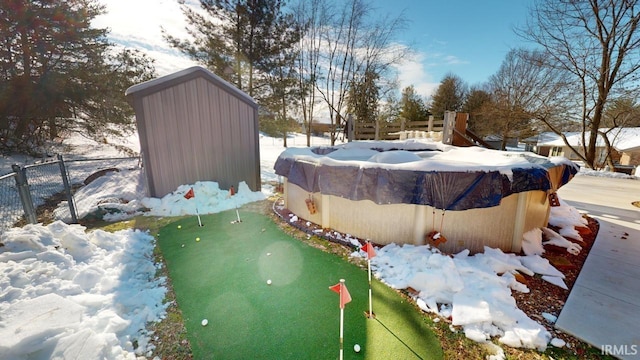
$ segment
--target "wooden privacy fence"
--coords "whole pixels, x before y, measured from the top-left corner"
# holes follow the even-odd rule
[[[403,119],[398,123],[382,123],[378,122],[374,123],[356,123],[354,131],[354,140],[392,140],[400,138],[399,132],[404,131],[421,131],[430,132],[432,131],[439,132],[443,131],[443,119],[435,119],[431,115],[428,120],[420,121],[407,121]]]

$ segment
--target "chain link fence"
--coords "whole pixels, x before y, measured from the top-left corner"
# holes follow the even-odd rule
[[[112,170],[137,169],[141,167],[141,157],[107,158],[79,159],[64,160],[61,155],[57,159],[25,166],[12,165],[13,172],[0,176],[0,235],[10,228],[28,223],[45,222],[46,219],[51,219],[53,210],[61,201],[67,201],[72,221],[77,222],[76,214],[73,197],[74,190],[90,182],[94,178]]]
[[[24,212],[16,186],[15,172],[0,176],[0,234],[23,217]]]

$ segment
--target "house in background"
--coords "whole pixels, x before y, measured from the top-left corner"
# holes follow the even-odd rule
[[[135,112],[149,196],[162,197],[183,184],[192,184],[198,181],[214,181],[219,183],[221,189],[228,189],[244,180],[252,191],[259,191],[261,187],[258,122],[258,104],[249,96],[203,67],[196,66],[130,87],[125,93]]]
[[[555,156],[563,156],[573,161],[581,161],[580,157],[570,148],[572,147],[577,150],[581,149],[583,142],[581,132],[568,132],[564,133],[570,146],[565,143],[561,136],[552,132],[545,132],[540,135],[540,139],[536,145],[536,153],[541,155],[550,157]],[[604,140],[599,136],[596,145],[596,161],[603,164],[606,159],[606,146]]]
[[[615,128],[612,132],[613,137],[612,145],[614,149],[620,156],[619,161],[620,165],[627,166],[640,166],[640,127],[633,128],[621,128],[617,132]]]
[[[631,128],[616,128],[607,132],[607,137],[612,146],[612,160],[616,166],[616,170],[630,173],[632,168],[640,165],[640,127],[635,127]],[[544,156],[563,156],[573,161],[581,161],[580,157],[569,147],[559,135],[552,132],[544,132],[535,137],[528,138],[522,141],[526,143],[526,150],[531,151]],[[606,161],[607,151],[605,142],[603,138],[599,136],[596,143],[596,162],[604,166]],[[565,135],[569,144],[576,150],[581,150],[583,142],[583,137],[581,132],[566,132]],[[602,129],[603,132],[609,129]]]

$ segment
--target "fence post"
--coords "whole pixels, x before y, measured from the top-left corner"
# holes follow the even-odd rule
[[[16,164],[12,164],[12,169],[16,174],[15,179],[17,188],[27,222],[31,224],[37,224],[37,218],[32,198],[30,192],[26,174],[26,169],[21,167]]]
[[[352,114],[349,114],[347,118],[347,136],[348,142],[352,142],[355,138],[355,127],[353,118]]]
[[[427,131],[430,132],[434,131],[433,130],[433,125],[434,117],[433,115],[429,115],[428,120],[428,127]]]
[[[452,111],[445,111],[444,115],[442,144],[453,145],[454,130],[456,122],[456,113]]]
[[[61,174],[69,208],[70,213],[73,224],[78,222],[77,215],[75,210],[74,201],[73,195],[71,191],[71,187],[69,183],[68,176],[63,158],[61,154],[58,154],[58,157]]]

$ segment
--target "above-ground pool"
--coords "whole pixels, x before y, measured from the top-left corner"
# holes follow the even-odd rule
[[[284,206],[299,217],[320,225],[383,245],[391,243],[421,245],[428,242],[445,252],[454,253],[468,248],[471,252],[482,252],[485,246],[519,253],[524,233],[533,229],[547,226],[550,204],[557,189],[569,181],[578,172],[578,167],[564,157],[546,158],[527,152],[506,152],[474,147],[462,148],[424,141],[408,140],[391,142],[357,142],[331,147],[289,148],[280,155],[274,166],[276,174],[284,177]]]

